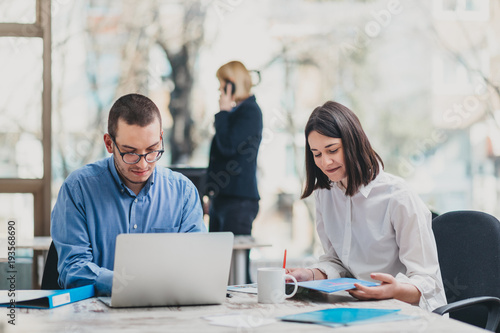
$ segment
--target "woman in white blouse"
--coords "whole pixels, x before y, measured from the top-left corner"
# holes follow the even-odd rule
[[[316,207],[316,226],[325,254],[320,257],[319,262],[309,268],[291,268],[286,270],[300,281],[349,277],[380,282],[380,286],[368,287],[358,285],[349,293],[360,300],[394,298],[432,310],[446,303],[434,238],[431,227],[431,214],[419,197],[400,178],[384,172],[382,159],[373,149],[356,115],[348,108],[338,103],[329,101],[312,112],[305,129],[306,145],[306,183],[302,198],[306,198],[314,192]]]

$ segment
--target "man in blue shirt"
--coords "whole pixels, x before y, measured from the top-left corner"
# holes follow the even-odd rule
[[[58,268],[59,274],[59,284],[65,289],[93,283],[99,295],[109,295],[111,292],[116,236],[122,233],[206,232],[199,196],[195,186],[186,177],[169,169],[154,166],[164,152],[162,139],[161,116],[157,106],[147,97],[137,94],[130,94],[122,97],[115,102],[110,111],[108,121],[108,133],[103,136],[107,151],[112,154],[110,157],[85,166],[71,173],[61,187],[51,218],[51,234],[59,256]]]

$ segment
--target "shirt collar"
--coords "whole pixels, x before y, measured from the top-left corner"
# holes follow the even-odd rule
[[[116,169],[116,167],[114,161],[114,157],[115,156],[111,155],[108,160],[108,169],[110,170],[112,177],[115,182],[117,186],[124,186],[120,177]]]
[[[340,181],[336,182],[331,182],[331,187],[335,187],[334,186],[343,193],[345,194],[346,192],[346,188],[344,187]]]
[[[374,181],[376,180],[374,180],[372,181],[366,185],[362,185],[359,189],[359,193],[365,197],[366,198],[368,197],[374,185]]]
[[[123,194],[125,191],[135,198],[135,193],[126,186],[119,175],[114,161],[114,155],[111,155],[108,161],[108,167],[117,186],[121,188]],[[142,189],[138,196],[143,196],[147,195],[151,187],[154,183],[156,176],[156,165],[153,172]]]
[[[371,191],[375,185],[380,175],[384,173],[383,169],[379,169],[379,173],[374,180],[370,181],[367,185],[361,185],[358,191],[358,192],[366,198],[368,197]],[[346,190],[343,185],[339,182],[333,182],[333,186],[334,185],[345,194]]]
[[[242,101],[233,108],[232,108],[231,112],[232,112],[240,108],[241,106],[241,105],[245,104],[249,102],[255,102],[256,100],[255,95],[250,95],[249,97]]]
[[[360,187],[359,192],[366,198],[368,197],[371,191],[374,187],[379,181],[380,178],[379,177],[384,174],[384,171],[382,167],[380,165],[379,172],[375,179],[374,179],[369,183]]]

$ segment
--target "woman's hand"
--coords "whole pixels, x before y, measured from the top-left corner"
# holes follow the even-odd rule
[[[297,280],[298,282],[302,281],[306,281],[324,279],[326,278],[325,274],[318,270],[319,269],[297,268],[288,268],[290,269],[285,269],[285,273],[294,276]],[[291,280],[287,280],[287,282],[292,282]]]
[[[235,102],[232,100],[232,96],[233,90],[232,92],[233,86],[229,84],[228,83],[227,88],[222,86],[221,84],[220,93],[219,104],[221,112],[222,111],[229,111],[235,106]]]
[[[418,304],[420,299],[421,293],[414,285],[398,282],[392,275],[383,273],[371,273],[371,278],[382,282],[379,286],[368,287],[358,284],[354,284],[356,288],[348,291],[351,296],[361,300],[384,299],[389,299],[393,298],[412,304]]]

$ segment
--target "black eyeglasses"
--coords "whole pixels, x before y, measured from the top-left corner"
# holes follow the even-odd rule
[[[161,136],[162,145],[162,149],[149,152],[145,154],[129,153],[130,152],[124,153],[122,153],[119,149],[113,137],[111,137],[112,140],[114,144],[122,158],[123,162],[127,164],[134,164],[138,163],[141,159],[141,157],[145,157],[144,158],[147,163],[152,163],[157,161],[161,158],[163,153],[164,153],[164,144]]]

